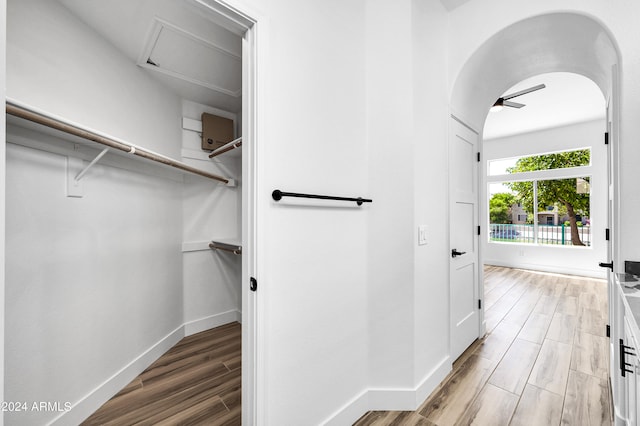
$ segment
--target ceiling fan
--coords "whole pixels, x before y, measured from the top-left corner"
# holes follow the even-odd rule
[[[503,107],[520,108],[524,107],[526,105],[508,100],[535,91],[545,88],[545,84],[540,84],[517,92],[509,94],[499,98],[490,109],[491,112],[496,112],[502,110]]]

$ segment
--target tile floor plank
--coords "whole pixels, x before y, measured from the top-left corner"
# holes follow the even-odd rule
[[[548,339],[563,343],[569,344],[573,344],[574,335],[577,325],[578,316],[560,313],[555,313],[549,327],[545,338]]]
[[[371,411],[364,416],[355,423],[354,426],[438,426],[436,425],[415,412],[405,411]]]
[[[562,425],[599,425],[610,424],[610,411],[609,396],[607,380],[572,370],[569,375],[567,390],[562,416]]]
[[[575,335],[574,346],[571,362],[571,368],[580,372],[605,379],[607,379],[609,374],[609,342],[608,338],[578,331]]]
[[[551,316],[553,315],[559,302],[560,298],[559,296],[549,295],[542,294],[535,307],[533,313],[543,314]]]
[[[435,391],[432,395],[416,412],[437,425],[452,424],[465,412],[488,379],[495,366],[494,362],[474,353],[458,368],[440,388]]]
[[[538,426],[559,425],[561,420],[564,397],[529,384],[525,388],[512,419],[511,426]]]
[[[489,383],[515,394],[522,394],[541,347],[541,345],[517,338],[513,343],[508,351],[502,359],[488,381]]]
[[[595,335],[606,337],[606,326],[608,322],[607,318],[602,316],[600,311],[584,307],[579,309],[577,325],[578,330]]]
[[[461,418],[456,421],[455,425],[465,426],[470,425],[478,425],[482,426],[487,425],[497,426],[508,425],[515,409],[518,403],[519,396],[492,385],[487,384],[470,407],[465,412]]]
[[[483,341],[476,350],[479,355],[485,358],[496,362],[497,363],[507,351],[522,328],[515,323],[501,321],[494,329],[491,333],[487,335]]]
[[[542,313],[532,312],[528,319],[522,328],[517,338],[519,338],[540,344],[543,342],[553,317]]]
[[[546,339],[543,343],[539,354],[528,381],[530,384],[560,395],[564,395],[571,361],[572,345]]]
[[[522,296],[514,306],[504,318],[503,320],[517,324],[521,327],[525,324],[541,296],[539,290],[533,289]]]

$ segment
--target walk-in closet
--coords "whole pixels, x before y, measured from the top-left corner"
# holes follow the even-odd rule
[[[248,246],[243,238],[243,215],[247,215],[243,192],[243,144],[243,38],[200,0],[8,0],[7,21],[6,271],[5,400],[19,404],[5,414],[5,425],[133,424],[139,422],[178,424],[206,418],[209,423],[240,424],[242,291],[243,258]]]

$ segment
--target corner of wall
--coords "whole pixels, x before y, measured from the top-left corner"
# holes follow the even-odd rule
[[[52,421],[49,425],[60,425],[79,424],[86,419],[92,414],[103,404],[116,394],[139,374],[173,346],[185,336],[185,325],[182,325],[167,335],[143,353],[141,354],[77,402],[72,405],[70,410],[63,413]]]
[[[352,424],[369,411],[414,411],[420,406],[445,378],[451,370],[450,356],[446,356],[430,371],[426,375],[415,388],[375,389],[370,388],[363,391],[347,403],[322,424],[328,426]]]

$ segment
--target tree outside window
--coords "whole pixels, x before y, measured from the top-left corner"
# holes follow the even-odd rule
[[[577,216],[589,216],[590,202],[590,196],[589,191],[584,189],[589,187],[590,177],[581,177],[583,178],[543,180],[537,181],[537,204],[540,212],[540,207],[555,206],[559,209],[566,209],[571,233],[571,241],[573,246],[584,246],[579,235]],[[585,166],[590,164],[590,149],[578,150],[519,158],[514,166],[507,169],[508,173],[516,173],[542,170]],[[534,202],[533,187],[530,182],[509,182],[505,183],[516,195],[517,199],[529,208],[533,208]]]
[[[488,176],[501,176],[500,180],[495,180],[489,182],[489,216],[491,227],[491,241],[522,243],[555,244],[579,246],[591,245],[590,226],[590,214],[590,195],[591,177],[568,177],[567,169],[590,165],[591,150],[588,148],[569,151],[516,158],[497,159],[489,162]],[[521,180],[518,175],[529,171],[530,180]],[[565,169],[557,174],[557,178],[549,177],[556,174],[547,172],[556,169]]]

